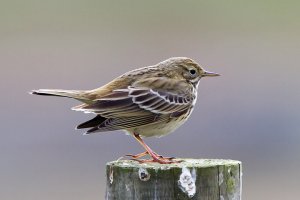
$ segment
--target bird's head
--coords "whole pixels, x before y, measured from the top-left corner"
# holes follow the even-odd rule
[[[176,57],[165,60],[161,64],[169,68],[170,69],[169,74],[170,72],[171,76],[176,77],[180,79],[184,79],[188,82],[194,85],[197,85],[199,81],[202,77],[211,77],[220,76],[219,74],[212,72],[207,71],[202,68],[198,63],[193,60],[189,58],[183,57]]]

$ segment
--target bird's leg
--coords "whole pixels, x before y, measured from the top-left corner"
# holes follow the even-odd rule
[[[134,133],[133,135],[136,140],[145,148],[146,152],[145,152],[132,156],[134,161],[135,160],[136,160],[142,163],[147,162],[157,162],[163,164],[177,163],[179,161],[172,161],[173,158],[165,158],[161,156],[156,153],[146,144],[145,143],[139,135]],[[142,157],[143,156],[147,155],[147,154],[151,156],[152,158],[152,160],[139,160],[138,158]]]
[[[165,160],[172,160],[176,158],[174,157],[165,157],[161,155],[160,155],[155,152],[146,144],[145,143],[139,136],[138,134],[138,136],[143,144],[146,146],[147,146],[148,150],[149,148],[155,156]],[[142,157],[146,155],[151,155],[147,152],[149,151],[145,151],[145,152],[135,155],[135,156],[139,156],[136,158],[138,158]]]

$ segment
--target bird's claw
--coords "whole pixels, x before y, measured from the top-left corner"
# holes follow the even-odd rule
[[[130,160],[138,161],[136,162],[143,163],[155,163],[166,164],[179,163],[183,161],[179,160],[175,160],[159,159],[137,159],[133,158]]]
[[[125,155],[131,157],[131,161],[132,160],[136,161],[140,163],[147,163],[156,162],[162,164],[180,163],[182,161],[176,160],[175,162],[175,157],[164,157],[154,152],[152,152],[152,155],[146,151],[135,155],[131,154],[129,154]],[[147,155],[149,155],[153,158],[151,159],[138,159]]]

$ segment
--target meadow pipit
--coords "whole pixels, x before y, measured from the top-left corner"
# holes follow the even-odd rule
[[[145,149],[145,152],[135,155],[130,155],[135,160],[142,162],[156,162],[164,164],[168,163],[177,162],[170,158],[162,157],[149,148],[144,142],[140,136],[145,137],[155,136],[160,137],[168,134],[180,126],[187,120],[194,108],[197,97],[197,89],[199,82],[202,77],[208,77],[219,76],[219,74],[206,71],[197,63],[191,59],[184,57],[174,57],[161,62],[155,65],[142,68],[130,71],[118,77],[102,87],[96,89],[83,91],[79,90],[41,89],[32,91],[32,94],[56,96],[73,98],[82,102],[82,104],[71,109],[96,114],[94,118],[77,126],[77,129],[88,129],[85,134],[108,131],[119,130],[124,130],[134,137]],[[152,156],[151,160],[138,159],[146,155]]]

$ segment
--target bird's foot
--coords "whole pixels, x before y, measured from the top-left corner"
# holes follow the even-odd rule
[[[135,154],[128,154],[125,156],[132,157],[134,159],[138,159],[147,155],[148,155],[150,154],[146,151],[138,154],[133,155]]]
[[[165,164],[178,163],[182,161],[175,160],[174,161],[175,157],[164,157],[154,152],[149,153],[149,152],[146,151],[135,155],[130,154],[126,155],[132,157],[131,161],[132,160],[133,160],[137,161],[141,163],[146,163],[157,162],[161,164]],[[148,155],[152,157],[152,159],[140,159],[140,158],[145,156]]]
[[[172,160],[160,158],[144,159],[137,159],[133,158],[130,160],[138,161],[136,162],[143,163],[155,163],[166,164],[179,163],[182,161],[178,160]]]

